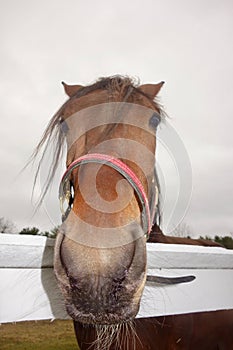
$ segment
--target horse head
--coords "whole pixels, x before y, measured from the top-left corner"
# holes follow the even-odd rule
[[[68,207],[63,216],[63,223],[60,227],[56,242],[54,263],[57,280],[64,297],[67,312],[75,320],[84,324],[105,325],[120,324],[134,319],[139,309],[141,296],[145,285],[147,261],[146,252],[146,241],[157,209],[155,201],[155,169],[156,127],[161,117],[161,109],[155,99],[164,82],[157,84],[135,85],[130,78],[117,77],[103,78],[91,85],[85,87],[78,85],[69,86],[63,83],[69,98],[52,120],[47,130],[47,136],[54,126],[59,128],[58,137],[64,139],[67,145],[67,169],[61,181],[60,192],[61,201],[68,197]]]

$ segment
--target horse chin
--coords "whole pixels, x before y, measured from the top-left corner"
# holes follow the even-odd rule
[[[67,312],[71,318],[75,321],[83,324],[96,326],[107,325],[117,325],[130,322],[135,318],[138,311],[138,306],[134,307],[131,308],[130,306],[121,310],[122,311],[118,310],[118,313],[112,314],[111,312],[110,314],[106,313],[101,313],[101,312],[93,314],[94,313],[85,314],[79,311],[75,305],[73,304],[67,304],[66,307]]]
[[[134,319],[138,313],[140,302],[140,298],[133,297],[133,301],[131,300],[132,296],[130,292],[124,291],[123,294],[118,297],[118,301],[114,299],[111,294],[105,295],[100,297],[101,301],[97,301],[98,297],[93,300],[93,298],[88,299],[82,291],[77,297],[77,291],[74,289],[70,289],[70,291],[65,299],[66,307],[67,312],[72,319],[79,322],[83,324],[98,325],[113,325],[125,323],[130,321]]]
[[[146,256],[145,241],[143,237],[138,240],[123,247],[118,247],[103,251],[100,249],[82,246],[70,240],[66,236],[58,235],[55,249],[55,259],[54,263],[56,276],[65,301],[66,308],[68,313],[73,320],[83,324],[102,325],[113,325],[125,323],[135,318],[138,312],[142,293],[144,288],[146,277]]]

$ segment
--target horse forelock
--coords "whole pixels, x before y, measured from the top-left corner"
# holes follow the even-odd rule
[[[147,98],[151,102],[151,106],[155,107],[162,116],[164,113],[162,108],[157,99],[153,99],[139,88],[140,84],[139,79],[132,78],[127,76],[116,75],[111,77],[105,77],[99,78],[96,82],[92,84],[81,88],[73,95],[66,101],[59,111],[60,116],[66,107],[67,108],[73,100],[87,95],[98,90],[103,90],[107,91],[110,99],[115,97],[117,102],[134,102],[135,96],[139,94]]]

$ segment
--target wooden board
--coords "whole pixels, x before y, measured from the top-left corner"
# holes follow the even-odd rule
[[[195,312],[233,309],[233,251],[221,248],[178,245],[154,244],[149,243],[147,247],[148,255],[148,274],[166,277],[178,277],[188,275],[193,275],[197,278],[189,283],[170,285],[156,284],[152,282],[147,282],[141,301],[141,306],[137,317],[148,317]],[[62,297],[56,283],[53,270],[53,252],[54,240],[37,236],[0,234],[0,323],[28,320],[52,319],[57,318],[61,319],[68,318],[63,303]]]

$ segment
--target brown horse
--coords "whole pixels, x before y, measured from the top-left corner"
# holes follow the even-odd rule
[[[57,137],[57,146],[49,180],[51,180],[59,160],[63,141],[67,142],[67,170],[62,179],[60,190],[61,204],[67,197],[69,203],[68,210],[62,214],[64,220],[56,241],[54,266],[56,276],[64,298],[67,311],[74,320],[83,324],[91,324],[106,329],[107,324],[112,335],[114,328],[117,332],[120,324],[127,325],[134,319],[139,309],[140,301],[146,279],[146,243],[152,222],[156,220],[156,191],[155,166],[156,128],[162,117],[162,111],[155,98],[164,83],[155,84],[137,85],[127,77],[102,78],[91,86],[83,87],[78,85],[70,86],[63,83],[69,99],[52,119],[37,149],[37,153],[45,142]],[[106,335],[106,340],[111,338]]]
[[[59,286],[63,294],[67,311],[74,321],[76,336],[81,349],[195,349],[187,346],[193,342],[190,335],[186,341],[183,334],[188,330],[184,325],[193,325],[196,320],[190,316],[184,323],[181,315],[177,319],[177,324],[174,329],[174,318],[135,319],[146,280],[146,242],[153,223],[157,222],[158,217],[157,190],[155,169],[156,128],[163,114],[161,108],[155,99],[163,84],[136,85],[130,78],[117,76],[102,79],[87,87],[77,85],[69,86],[63,83],[69,98],[50,122],[38,147],[36,153],[40,150],[45,143],[55,139],[57,143],[52,166],[44,194],[47,190],[52,179],[60,158],[64,140],[67,145],[67,169],[60,184],[60,197],[63,219],[56,241],[54,267]],[[195,347],[196,349],[227,349],[223,347]],[[67,210],[63,209],[64,198],[68,201]]]
[[[169,236],[164,234],[159,226],[155,223],[152,228],[148,241],[148,242],[153,243],[177,244],[194,245],[204,246],[223,247],[222,245],[218,243],[208,239],[200,239],[202,238],[197,239],[193,239],[186,237],[181,237]]]
[[[135,319],[133,325],[134,329],[134,333],[128,333],[127,327],[120,329],[118,335],[109,349],[114,350],[119,349],[128,350],[229,350],[233,349],[233,310],[228,311],[221,311],[194,313],[162,317],[144,318]],[[95,327],[91,326],[88,327],[78,322],[74,322],[77,339],[82,350],[94,349],[94,345],[98,336]]]

